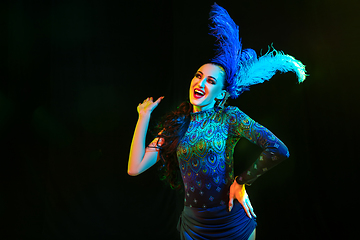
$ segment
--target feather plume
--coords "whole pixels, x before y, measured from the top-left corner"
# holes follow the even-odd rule
[[[216,37],[216,42],[215,57],[210,61],[212,62],[221,65],[224,69],[226,73],[226,79],[228,83],[228,87],[227,90],[232,98],[235,93],[236,85],[239,85],[233,80],[237,80],[234,77],[238,71],[242,48],[241,41],[239,38],[239,29],[226,10],[215,3],[214,4],[210,12],[210,19],[212,22],[213,26],[209,25],[210,31],[210,35]]]
[[[258,84],[270,79],[275,75],[277,71],[284,73],[291,71],[297,75],[299,83],[303,82],[307,76],[306,73],[305,67],[300,61],[295,59],[295,58],[280,51],[277,51],[273,48],[270,52],[270,50],[264,55],[258,58],[253,58],[248,61],[239,62],[240,66],[240,70],[236,76],[241,86],[248,87],[252,85]]]
[[[210,19],[212,22],[213,26],[210,25],[210,35],[215,36],[216,38],[216,42],[215,57],[210,61],[223,67],[226,73],[227,88],[226,89],[232,99],[236,99],[242,92],[249,90],[250,85],[258,84],[270,79],[278,71],[282,73],[291,71],[297,74],[299,83],[303,82],[307,76],[306,73],[305,67],[300,61],[289,55],[287,55],[280,51],[276,51],[274,48],[270,50],[264,55],[258,58],[256,52],[252,49],[242,49],[241,39],[239,37],[239,28],[231,18],[227,11],[215,3],[214,4],[210,12]]]

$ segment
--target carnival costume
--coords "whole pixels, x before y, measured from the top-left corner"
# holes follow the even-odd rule
[[[289,157],[288,149],[277,137],[264,127],[254,121],[236,107],[229,106],[219,112],[214,109],[192,113],[189,127],[185,135],[180,141],[177,151],[180,170],[184,184],[185,196],[184,203],[185,207],[178,226],[183,239],[243,239],[247,239],[255,228],[256,224],[255,220],[247,217],[241,205],[237,202],[231,212],[227,212],[229,199],[229,189],[234,179],[234,165],[233,154],[235,146],[241,138],[245,138],[261,147],[263,151],[253,165],[241,176],[243,181],[249,184],[272,167]]]
[[[231,212],[228,211],[229,189],[234,180],[234,165],[233,154],[235,146],[241,138],[245,138],[251,142],[260,146],[263,150],[258,159],[236,179],[237,183],[250,185],[260,176],[274,166],[289,157],[288,149],[277,137],[264,127],[254,121],[236,107],[229,106],[225,108],[216,108],[190,114],[191,119],[187,131],[180,141],[176,151],[185,192],[184,209],[179,219],[178,228],[182,239],[248,239],[256,226],[255,218],[249,218],[238,201],[234,200],[234,206]],[[254,50],[250,49],[243,50],[239,36],[238,27],[230,17],[226,10],[214,3],[210,13],[210,18],[213,24],[210,28],[210,34],[217,38],[216,56],[210,62],[223,66],[226,74],[227,91],[231,98],[237,98],[243,91],[248,90],[251,85],[258,84],[270,79],[277,71],[284,72],[292,71],[296,73],[301,83],[306,77],[304,64],[290,56],[277,51],[273,49],[263,56],[258,58]]]

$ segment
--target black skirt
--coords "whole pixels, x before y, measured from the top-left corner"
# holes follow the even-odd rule
[[[185,206],[183,211],[180,216],[177,228],[179,231],[182,240],[205,239],[218,239],[247,240],[254,230],[257,224],[255,218],[249,218],[240,203],[235,198],[234,202],[234,206],[231,212],[228,212],[228,206],[222,206],[211,208],[194,208]]]

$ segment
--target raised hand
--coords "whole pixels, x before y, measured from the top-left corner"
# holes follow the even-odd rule
[[[164,97],[163,95],[162,97],[158,98],[154,103],[152,97],[149,97],[142,102],[144,103],[139,103],[138,108],[137,106],[137,110],[139,114],[140,115],[149,114],[157,107],[160,102]]]

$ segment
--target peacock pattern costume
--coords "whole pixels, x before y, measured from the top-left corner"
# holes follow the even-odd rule
[[[185,194],[184,204],[189,207],[204,208],[214,207],[227,204],[229,200],[229,189],[234,179],[234,172],[233,168],[234,164],[233,155],[234,149],[237,143],[241,138],[245,138],[254,143],[260,146],[263,150],[258,159],[243,173],[239,177],[243,184],[251,184],[255,179],[274,166],[289,157],[289,153],[287,147],[272,133],[267,129],[250,118],[236,107],[229,106],[224,109],[219,111],[212,109],[201,112],[191,113],[191,119],[189,127],[185,135],[181,140],[177,149],[177,154],[179,166],[184,184]]]
[[[253,49],[243,49],[239,33],[239,29],[226,10],[215,3],[210,12],[210,34],[216,38],[215,57],[209,61],[220,66],[226,71],[226,95],[219,106],[205,111],[190,114],[190,124],[185,134],[181,139],[176,151],[185,191],[184,208],[179,220],[178,227],[181,239],[248,239],[256,227],[256,220],[248,217],[239,202],[235,199],[233,209],[229,212],[227,207],[229,190],[234,179],[240,184],[250,185],[261,175],[285,159],[289,157],[288,149],[276,136],[267,129],[254,121],[236,107],[229,107],[223,108],[223,104],[228,96],[235,99],[252,86],[271,79],[278,72],[284,73],[290,71],[296,73],[299,83],[303,82],[307,76],[305,66],[298,60],[291,56],[271,48],[265,55],[258,57]],[[245,138],[261,147],[263,151],[253,164],[239,176],[234,178],[234,165],[233,154],[235,146],[241,138]]]

